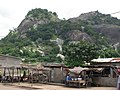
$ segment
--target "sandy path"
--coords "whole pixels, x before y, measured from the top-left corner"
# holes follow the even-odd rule
[[[25,90],[25,89],[14,87],[9,86],[5,85],[1,85],[0,83],[0,90]]]
[[[6,85],[0,84],[0,90],[116,90],[116,88],[112,87],[98,87],[84,88],[75,88],[60,86],[56,85],[53,85],[39,84],[40,85],[36,84],[38,85],[33,85],[25,83],[20,83],[22,84],[14,84]]]

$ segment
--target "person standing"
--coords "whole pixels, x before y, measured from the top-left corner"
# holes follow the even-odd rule
[[[66,77],[66,81],[65,82],[66,86],[69,86],[69,80],[73,80],[72,79],[69,73],[68,73]]]
[[[120,71],[119,74],[117,82],[117,90],[120,90]]]

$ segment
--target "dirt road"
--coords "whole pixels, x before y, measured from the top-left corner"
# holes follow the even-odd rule
[[[22,83],[20,84],[9,84],[3,85],[5,84],[0,84],[0,90],[116,90],[116,88],[112,87],[98,87],[84,88],[75,88],[67,87],[56,85],[51,85],[41,84],[37,85],[39,84],[33,84],[35,85],[32,84]]]

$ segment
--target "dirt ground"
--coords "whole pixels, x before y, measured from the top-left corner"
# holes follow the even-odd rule
[[[18,84],[20,83],[16,83],[14,84],[0,84],[0,90],[116,90],[116,88],[114,87],[96,87],[82,88],[78,88],[66,87],[63,85],[53,85],[39,84],[32,84],[22,83]]]

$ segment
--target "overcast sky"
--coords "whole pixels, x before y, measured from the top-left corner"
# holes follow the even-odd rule
[[[66,18],[66,19],[79,16],[82,13],[91,12],[89,11],[94,11],[98,10],[100,12],[105,14],[109,14],[120,11],[120,0],[0,0],[0,39],[1,37],[1,36],[5,36],[9,33],[9,29],[17,28],[21,21],[22,21],[29,10],[36,8],[48,9],[48,11],[51,11],[56,12],[61,19]],[[111,15],[120,19],[120,13],[118,13],[116,14]]]

